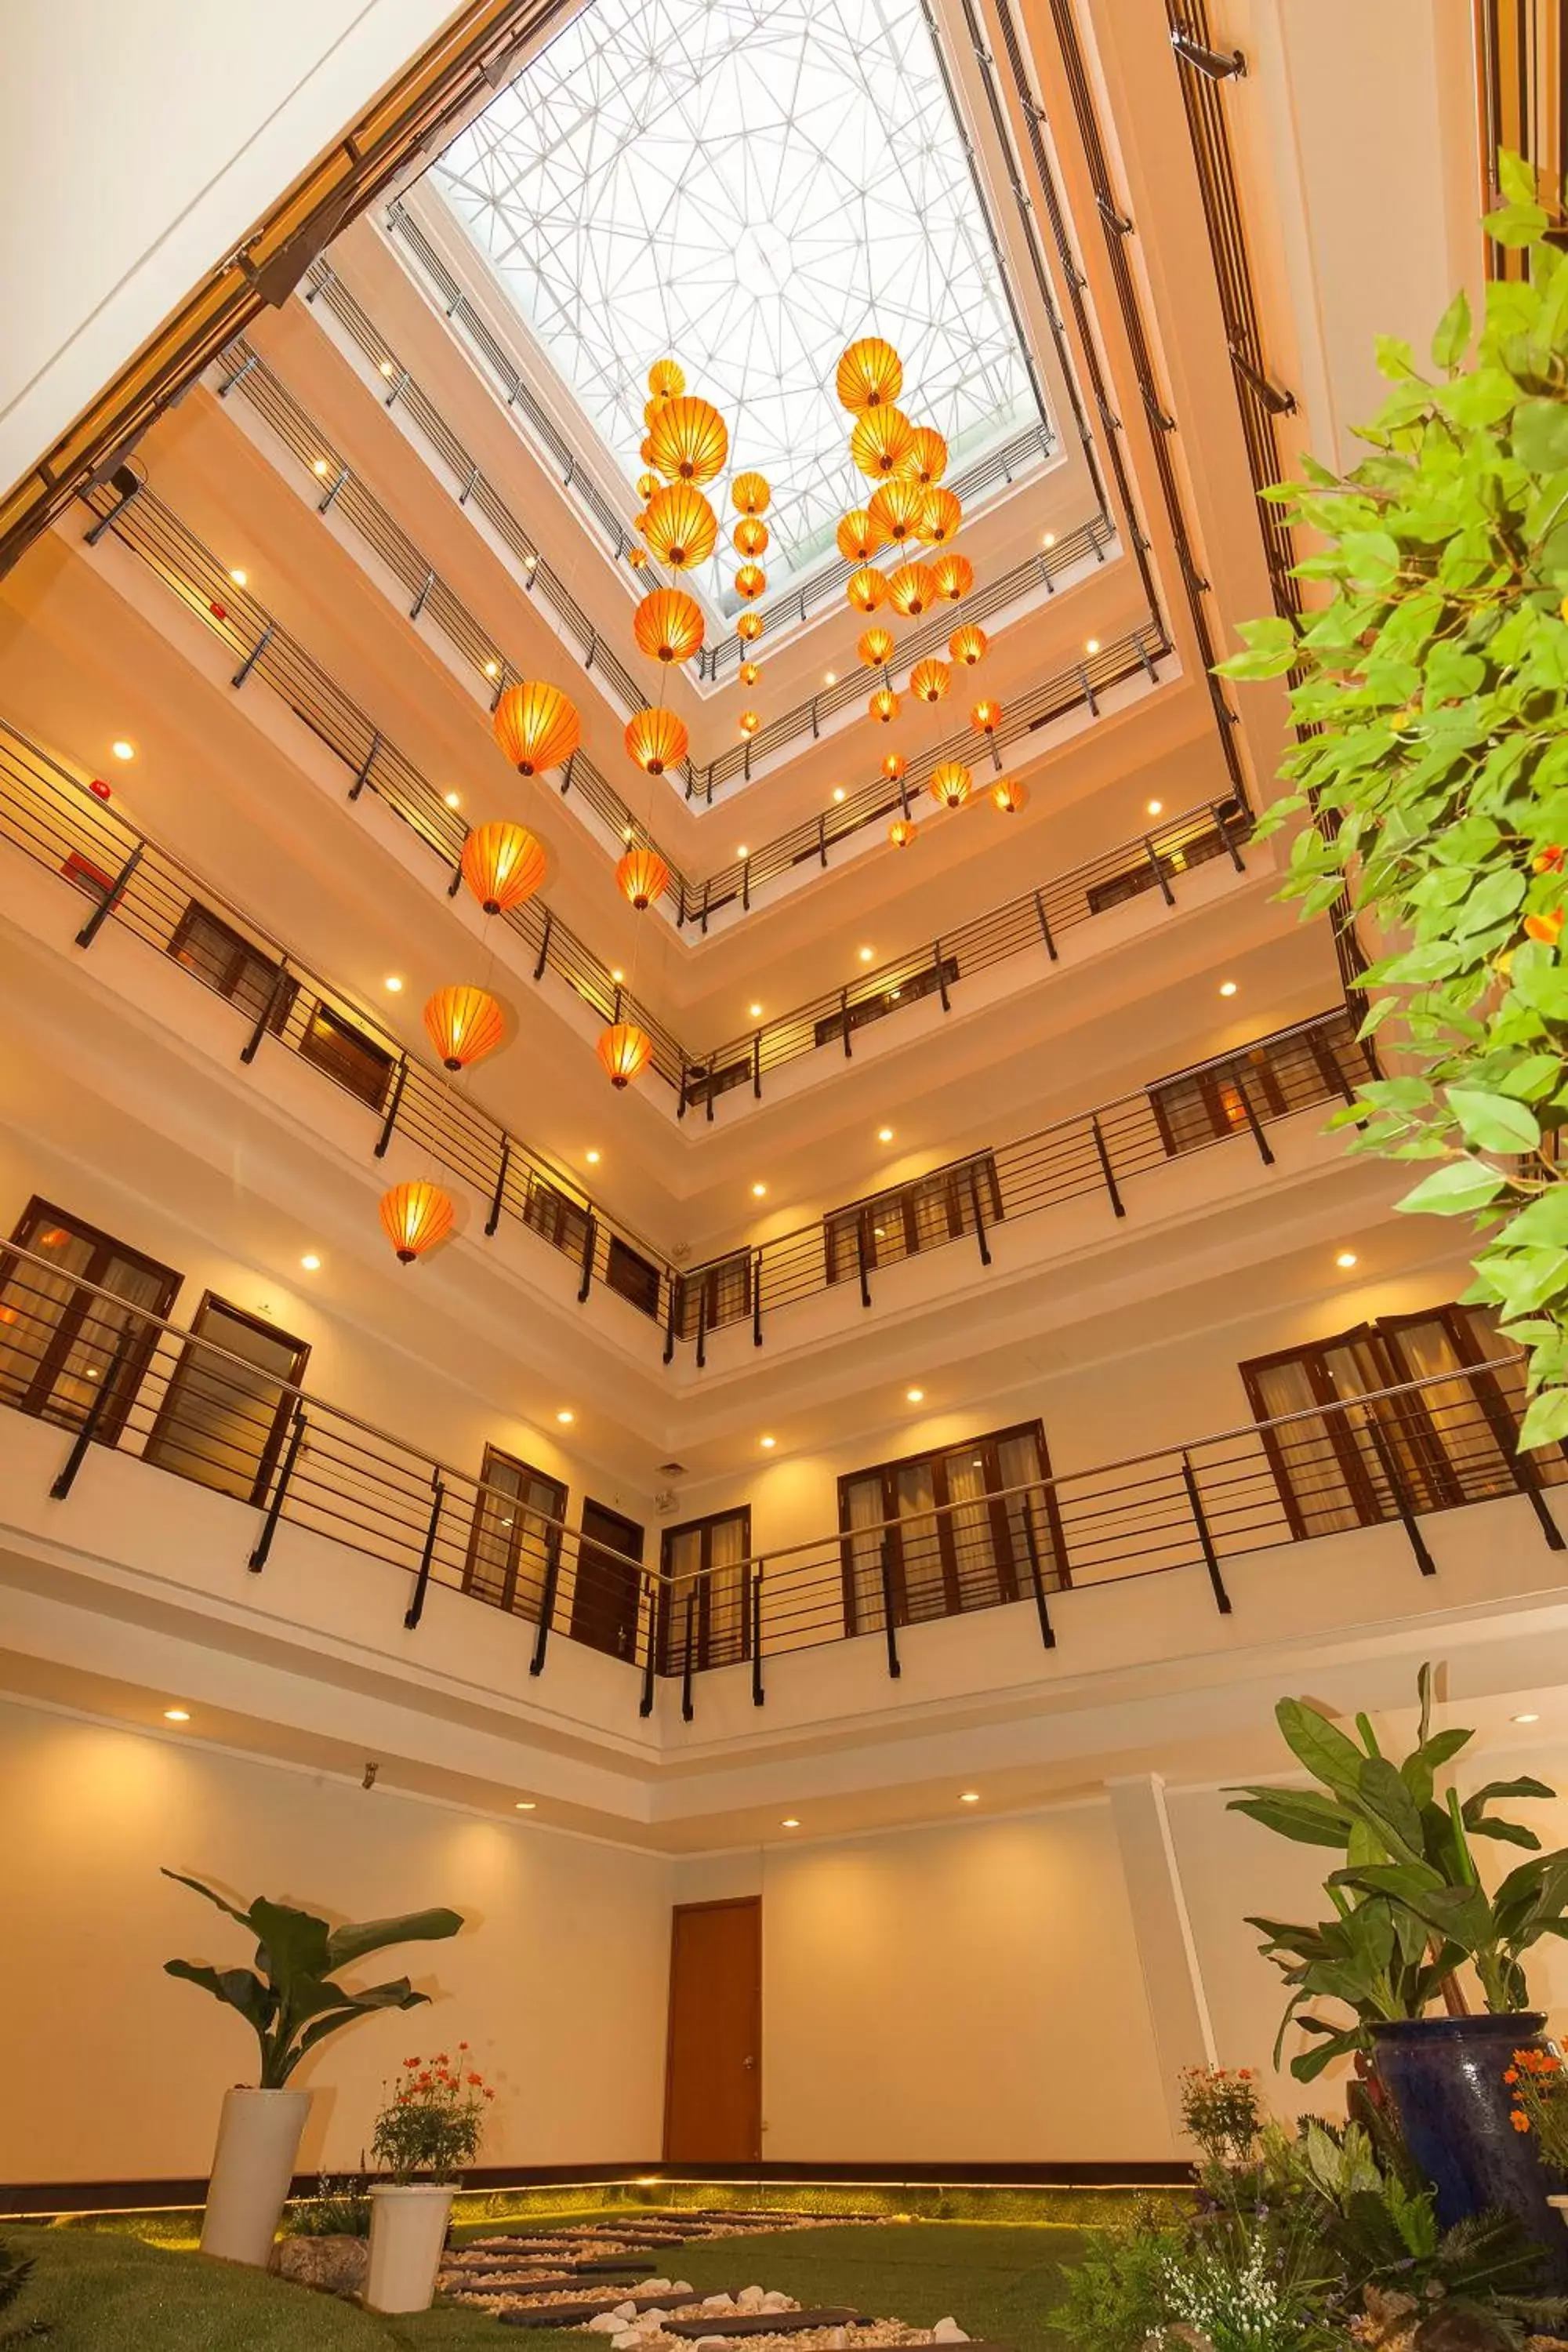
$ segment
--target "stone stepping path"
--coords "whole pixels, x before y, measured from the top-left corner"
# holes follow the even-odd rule
[[[671,2299],[667,2290],[663,2294],[648,2294],[600,2299],[591,2302],[552,2302],[541,2305],[524,2305],[496,2315],[508,2324],[525,2326],[563,2328],[578,2327],[605,2313],[630,2305],[638,2315],[646,2311],[670,2309]],[[717,2332],[715,2327],[699,2328],[698,2334]]]
[[[707,2337],[723,2337],[726,2341],[739,2337],[787,2335],[816,2329],[867,2326],[871,2324],[869,2315],[850,2307],[826,2307],[779,2312],[719,2312],[699,2318],[671,2318],[661,2332],[668,2336],[693,2341]]]

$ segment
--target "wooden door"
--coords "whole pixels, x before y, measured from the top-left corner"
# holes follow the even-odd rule
[[[624,1660],[636,1660],[641,1599],[641,1564],[646,1532],[642,1527],[589,1498],[584,1501],[571,1627],[573,1638]]]
[[[746,1899],[676,1906],[673,1913],[664,2158],[670,2162],[755,2162],[761,2158],[761,1899]]]
[[[258,1506],[264,1503],[310,1352],[308,1344],[208,1292],[191,1324],[192,1341],[182,1350],[145,1448],[145,1458],[181,1475]]]

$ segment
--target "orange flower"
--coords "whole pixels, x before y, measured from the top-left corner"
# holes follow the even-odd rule
[[[1531,2129],[1528,2115],[1518,2109],[1513,2109],[1510,2113],[1510,2123],[1517,2133],[1527,2134]]]
[[[1502,2078],[1505,2084],[1510,2086],[1516,2085],[1519,2080],[1519,2071],[1517,2067],[1510,2067],[1504,2072]]]
[[[470,2072],[467,2077],[468,2084],[471,2087],[483,2087],[482,2076],[478,2072]]]
[[[1555,947],[1563,926],[1564,917],[1563,910],[1555,910],[1545,915],[1530,914],[1525,917],[1523,926],[1527,937],[1549,947]]]
[[[1536,855],[1532,862],[1532,871],[1538,874],[1562,870],[1564,859],[1564,847],[1561,845],[1549,845]]]

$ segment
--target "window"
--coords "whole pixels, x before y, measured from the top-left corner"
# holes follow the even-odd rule
[[[943,1449],[851,1474],[838,1481],[846,1633],[852,1634],[885,1627],[889,1606],[895,1625],[942,1617],[1032,1596],[1037,1566],[1045,1590],[1062,1590],[1070,1580],[1053,1489],[1037,1484],[1050,1475],[1043,1429],[1034,1422]]]
[[[587,1210],[531,1171],[523,1202],[523,1221],[552,1244],[582,1264],[587,1235]]]
[[[681,1339],[695,1339],[700,1326],[705,1331],[744,1318],[752,1309],[752,1264],[750,1252],[743,1250],[679,1278],[678,1333]]]
[[[279,988],[280,966],[201,904],[193,899],[181,919],[167,950],[171,957],[255,1022],[271,1007],[268,1026],[277,1034],[284,1027],[296,989],[291,981]]]
[[[1559,1446],[1520,1457],[1515,1440],[1524,1404],[1523,1355],[1499,1333],[1487,1308],[1450,1305],[1379,1319],[1310,1345],[1244,1362],[1239,1368],[1252,1410],[1259,1421],[1298,1412],[1307,1417],[1263,1433],[1265,1446],[1293,1534],[1300,1538],[1378,1522],[1393,1515],[1399,1493],[1417,1512],[1511,1493],[1532,1477],[1552,1485],[1568,1480],[1568,1453]],[[1451,1371],[1415,1396],[1380,1399],[1356,1410],[1319,1416],[1311,1409]],[[1510,1360],[1502,1370],[1483,1373],[1467,1370],[1501,1357]]]
[[[341,1086],[377,1110],[383,1108],[394,1064],[394,1054],[381,1047],[345,1018],[319,1003],[312,1004],[298,1049],[301,1056],[321,1067]]]
[[[464,1572],[463,1591],[537,1622],[547,1591],[552,1594],[560,1557],[561,1528],[568,1498],[566,1486],[491,1445],[486,1447]]]
[[[572,1638],[620,1659],[631,1661],[637,1657],[641,1596],[645,1530],[640,1525],[589,1498],[584,1502],[571,1619]]]
[[[166,1316],[180,1288],[181,1276],[36,1196],[27,1205],[13,1234],[13,1244],[47,1262],[41,1267],[8,1253],[0,1255],[0,1400],[21,1411],[72,1427],[83,1422],[106,1381],[112,1383],[100,1413],[99,1433],[108,1443],[119,1435],[159,1338],[158,1325],[145,1318]],[[113,1295],[101,1298],[83,1284]]]
[[[867,1270],[941,1246],[975,1229],[977,1206],[980,1220],[987,1223],[1001,1222],[1005,1213],[994,1155],[986,1153],[892,1191],[829,1213],[825,1220],[825,1257],[828,1283],[855,1278],[862,1264]]]
[[[1175,1157],[1249,1129],[1248,1108],[1260,1123],[1337,1096],[1348,1096],[1356,1083],[1370,1073],[1348,1015],[1290,1033],[1161,1082],[1149,1089],[1148,1097],[1166,1154]]]
[[[960,978],[957,958],[946,955],[940,961],[911,973],[878,984],[873,992],[849,1001],[847,1011],[841,1006],[815,1023],[815,1039],[817,1046],[844,1036],[847,1024],[850,1034],[909,1003],[952,986]]]
[[[684,1080],[684,1098],[688,1107],[702,1107],[734,1087],[750,1083],[752,1076],[752,1060],[749,1054],[745,1058],[715,1067],[711,1072],[703,1065],[688,1066]]]
[[[252,1503],[264,1502],[294,1404],[292,1391],[302,1377],[310,1351],[307,1344],[209,1293],[204,1297],[169,1382],[145,1448],[145,1458],[175,1474]]]
[[[658,1319],[660,1305],[660,1278],[658,1267],[617,1236],[611,1235],[607,1247],[605,1276],[608,1286],[647,1315]]]
[[[1091,915],[1099,913],[1161,887],[1192,867],[1230,854],[1230,835],[1216,823],[1174,843],[1168,840],[1160,848],[1141,852],[1087,889],[1087,905]],[[1233,806],[1226,814],[1232,824],[1240,814]]]
[[[693,1666],[700,1668],[744,1660],[751,1655],[750,1591],[744,1566],[751,1549],[750,1507],[742,1507],[664,1530],[662,1548],[663,1583],[660,1595],[659,1661],[661,1672],[679,1673],[684,1668],[689,1635]]]

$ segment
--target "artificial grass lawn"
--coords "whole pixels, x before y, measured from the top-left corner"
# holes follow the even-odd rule
[[[578,2334],[505,2331],[486,2314],[456,2305],[405,2319],[374,2314],[239,2267],[214,2263],[117,2232],[14,2226],[0,2225],[5,2242],[37,2259],[33,2281],[7,2318],[47,2320],[50,2352],[461,2352],[525,2342],[531,2352],[581,2352],[595,2340]],[[805,2304],[852,2304],[874,2315],[926,2325],[951,2312],[972,2336],[1005,2341],[1023,2352],[1061,2352],[1046,2324],[1062,2291],[1062,2267],[1077,2256],[1080,2234],[1068,2228],[920,2222],[743,2237],[670,2250],[671,2275],[689,2278],[700,2294],[757,2284],[782,2289]]]

